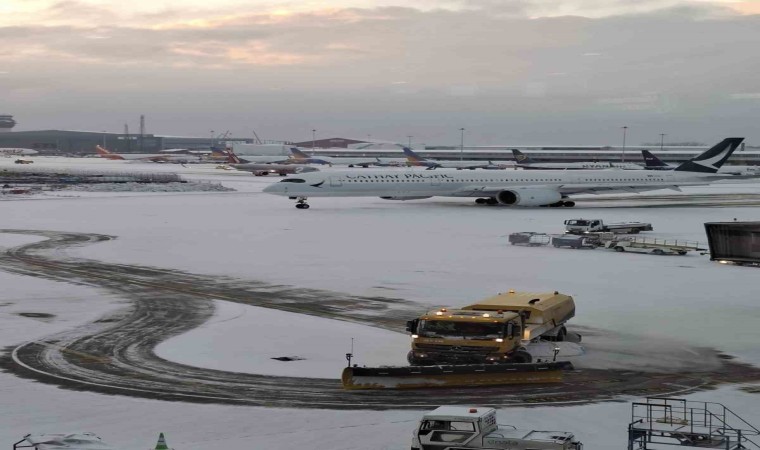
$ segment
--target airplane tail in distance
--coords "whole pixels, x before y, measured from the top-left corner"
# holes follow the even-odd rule
[[[720,168],[739,146],[745,138],[726,138],[705,152],[690,160],[678,166],[674,171],[680,171],[706,173],[717,173]]]
[[[237,157],[232,150],[227,150],[226,152],[227,160],[226,162],[230,164],[241,164],[241,160]]]
[[[290,150],[292,154],[294,159],[299,160],[304,160],[311,159],[311,157],[299,149],[295,147],[291,147]]]
[[[211,154],[212,158],[224,158],[228,157],[228,153],[227,152],[232,150],[230,150],[222,149],[214,147],[212,147],[211,150]]]
[[[124,159],[122,156],[112,153],[99,145],[96,145],[96,151],[99,156],[104,158],[111,159],[116,159],[120,160]]]
[[[403,152],[407,159],[409,161],[413,163],[420,163],[425,161],[424,159],[407,147],[403,147]]]
[[[527,164],[535,162],[527,155],[516,149],[512,149],[513,156],[516,162],[520,164]]]
[[[642,156],[645,163],[645,168],[665,168],[669,165],[663,161],[648,150],[642,150]]]

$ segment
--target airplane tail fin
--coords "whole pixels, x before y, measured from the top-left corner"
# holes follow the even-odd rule
[[[513,156],[516,162],[520,164],[527,164],[535,162],[527,155],[521,152],[520,150],[516,149],[512,149]]]
[[[241,164],[241,161],[237,156],[232,150],[226,150],[226,154],[227,158],[226,162],[230,164]]]
[[[714,146],[705,152],[678,166],[674,171],[680,171],[704,173],[716,173],[720,168],[739,146],[745,138],[734,138],[727,138]]]
[[[112,153],[103,147],[99,146],[101,145],[96,145],[96,151],[99,156],[103,158],[115,160],[120,160],[124,159],[123,157],[117,154]]]
[[[311,157],[299,149],[295,147],[291,147],[290,150],[293,157],[293,159],[300,160],[306,160],[311,158]]]
[[[663,161],[648,150],[642,150],[642,157],[645,163],[645,167],[649,169],[667,168],[668,164]]]
[[[231,152],[232,150],[223,149],[215,147],[211,147],[211,157],[219,159],[220,158],[227,158],[228,156],[228,152]]]
[[[425,160],[417,154],[407,147],[403,147],[403,152],[409,162],[415,164],[424,162]]]

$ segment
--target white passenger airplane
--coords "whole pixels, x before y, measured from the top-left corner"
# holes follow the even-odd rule
[[[0,155],[5,156],[22,156],[33,155],[38,153],[38,151],[32,149],[22,148],[0,148]]]
[[[421,199],[436,196],[459,197],[477,197],[476,203],[483,204],[517,206],[574,206],[575,202],[567,200],[570,195],[624,192],[638,192],[661,189],[673,189],[678,190],[679,186],[707,185],[714,181],[733,177],[715,174],[745,138],[727,138],[702,154],[682,164],[672,171],[581,170],[507,171],[431,171],[415,172],[393,171],[345,171],[329,173],[308,173],[286,178],[265,188],[263,192],[296,200],[296,208],[303,209],[310,207],[306,202],[308,197],[378,197],[390,200],[404,200]]]
[[[399,165],[405,161],[397,158],[361,157],[346,157],[310,156],[299,149],[295,147],[291,147],[292,158],[295,162],[303,164],[342,165],[350,167],[360,166],[366,168],[370,166],[392,166]]]
[[[537,162],[533,160],[527,155],[514,148],[512,151],[517,167],[525,169],[542,170],[561,170],[565,169],[570,170],[597,169],[595,170],[607,169],[642,170],[645,168],[640,165],[632,163],[604,162]]]
[[[403,147],[403,152],[407,158],[408,165],[413,166],[419,166],[426,167],[430,170],[440,168],[454,168],[460,170],[467,169],[471,170],[478,169],[500,170],[515,166],[513,162],[495,164],[491,161],[479,160],[457,160],[435,161],[423,158],[407,147]]]

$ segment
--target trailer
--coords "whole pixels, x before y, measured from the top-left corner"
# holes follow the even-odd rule
[[[562,236],[553,236],[551,242],[552,246],[556,248],[565,247],[575,249],[593,249],[599,246],[599,238],[579,235],[564,235]]]
[[[441,406],[423,416],[413,434],[411,446],[411,450],[467,450],[472,449],[547,450],[582,450],[583,446],[575,437],[573,433],[560,431],[521,430],[513,426],[496,424],[496,410],[485,407],[454,406]]]
[[[511,233],[508,238],[510,244],[514,245],[535,246],[543,246],[548,245],[551,241],[551,237],[545,233],[527,232],[518,232],[514,233]]]
[[[691,251],[706,251],[705,246],[695,241],[678,240],[674,240],[650,238],[628,237],[624,238],[611,240],[605,243],[605,247],[618,252],[625,252],[642,253],[656,255],[685,255]]]
[[[618,234],[637,234],[643,231],[653,231],[652,223],[636,222],[610,223],[605,224],[602,219],[586,219],[581,218],[577,219],[564,220],[565,228],[565,232],[569,234],[584,234],[598,232],[610,232]]]

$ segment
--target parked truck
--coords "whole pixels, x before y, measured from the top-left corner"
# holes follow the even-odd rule
[[[525,450],[582,450],[583,446],[575,437],[573,433],[560,431],[521,430],[512,426],[498,425],[496,421],[496,412],[493,408],[458,406],[442,406],[424,415],[413,434],[411,450],[445,450],[494,449]]]
[[[602,219],[581,219],[572,219],[564,221],[565,227],[565,232],[571,234],[584,234],[600,232],[610,232],[620,234],[637,234],[643,231],[653,231],[652,223],[635,222],[613,223],[605,224]]]
[[[572,297],[555,291],[546,293],[509,291],[457,309],[441,308],[430,311],[418,318],[407,322],[407,330],[412,336],[411,350],[406,358],[411,365],[509,363],[532,363],[532,357],[527,348],[531,341],[539,339],[562,341],[567,337],[566,322],[575,315],[575,305]]]

